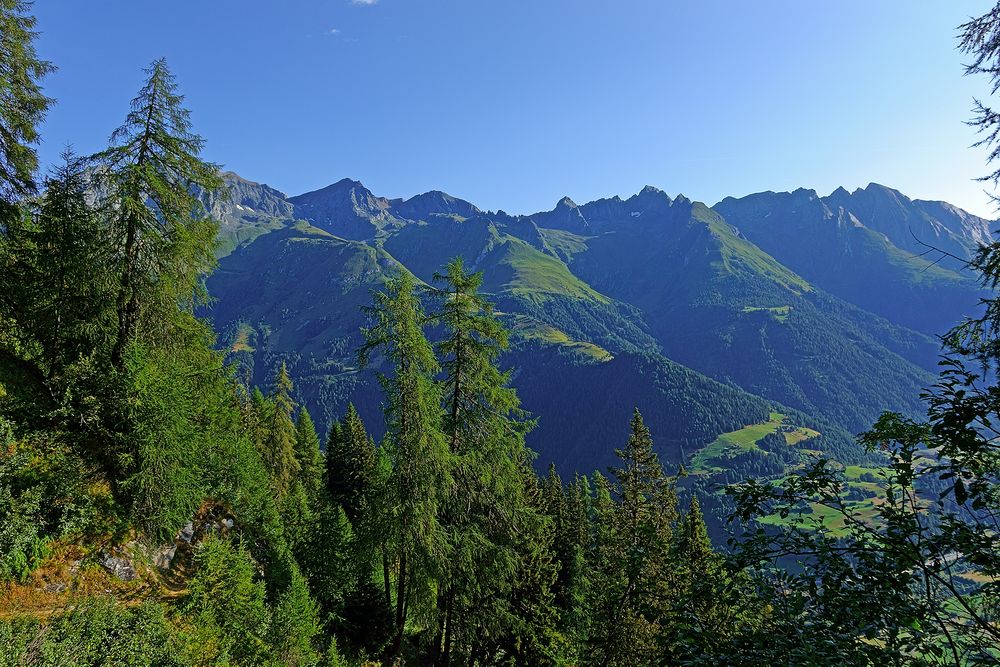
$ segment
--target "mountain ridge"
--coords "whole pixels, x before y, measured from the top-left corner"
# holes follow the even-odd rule
[[[352,401],[372,420],[379,412],[374,376],[355,367],[361,306],[386,277],[405,269],[427,284],[444,263],[460,254],[471,269],[484,272],[484,288],[512,329],[512,349],[505,358],[528,409],[544,418],[535,441],[542,465],[552,460],[584,470],[606,464],[607,445],[572,441],[588,430],[569,426],[578,421],[595,433],[603,433],[596,423],[628,419],[617,406],[601,402],[599,387],[614,384],[635,387],[635,401],[655,413],[657,403],[665,413],[651,417],[666,434],[664,460],[676,461],[720,434],[766,418],[770,410],[797,411],[839,430],[841,440],[866,427],[883,407],[915,415],[918,390],[930,380],[936,347],[927,327],[916,328],[897,313],[882,313],[820,270],[832,250],[851,258],[855,234],[884,270],[912,292],[911,304],[925,307],[936,285],[956,282],[951,269],[916,269],[917,259],[865,224],[863,208],[842,188],[833,193],[851,205],[832,208],[815,190],[759,194],[739,200],[728,198],[714,207],[649,186],[628,197],[614,196],[580,204],[565,196],[550,210],[523,216],[483,210],[472,203],[437,190],[404,198],[381,197],[351,178],[293,197],[233,175],[227,178],[234,193],[222,235],[231,241],[208,288],[219,301],[209,314],[249,381],[266,385],[278,360],[286,360],[301,382],[304,400],[326,422]],[[896,195],[907,216],[957,237],[973,238],[982,221],[954,207],[915,204]],[[789,238],[769,233],[768,223],[779,219]],[[567,396],[553,394],[552,386],[566,386]],[[948,220],[930,220],[938,208]],[[269,202],[263,213],[249,204]]]

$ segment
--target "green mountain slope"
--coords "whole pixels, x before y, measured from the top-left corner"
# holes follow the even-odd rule
[[[573,272],[603,293],[640,309],[665,356],[717,379],[815,415],[822,415],[854,431],[864,429],[884,408],[910,412],[919,408],[915,398],[930,377],[926,370],[934,361],[935,344],[930,338],[895,326],[847,304],[816,288],[736,232],[721,215],[699,203],[648,190],[627,201],[614,222],[608,204],[581,206],[581,214],[587,219],[589,206],[604,220],[590,229],[606,230],[588,238],[576,237],[587,250],[574,249],[569,266]],[[634,217],[629,208],[645,203],[637,198],[660,199],[658,216],[644,212]]]
[[[781,262],[802,232],[791,221],[781,223],[774,251],[711,208],[649,187],[633,197],[604,199],[580,205],[563,198],[553,211],[523,217],[483,211],[468,202],[436,191],[405,200],[377,197],[357,182],[346,180],[309,194],[287,199],[242,180],[235,183],[244,208],[229,210],[226,232],[233,248],[208,286],[216,300],[212,313],[222,337],[253,382],[266,383],[280,359],[291,363],[302,393],[321,423],[326,423],[353,401],[378,432],[379,399],[372,370],[358,370],[355,360],[364,305],[386,276],[404,269],[431,285],[435,272],[456,255],[484,276],[484,287],[513,331],[513,348],[506,359],[527,407],[542,419],[530,442],[545,461],[584,471],[609,461],[614,429],[603,430],[602,424],[620,424],[627,404],[639,404],[660,433],[665,458],[678,463],[723,433],[766,420],[771,410],[795,411],[823,423],[834,439],[865,429],[884,408],[915,413],[919,389],[928,383],[936,352],[935,341],[828,293],[829,280],[808,265],[824,263],[819,250],[800,262]],[[910,258],[886,244],[870,244],[870,255],[913,275]],[[921,273],[925,284],[952,284],[953,271]],[[831,237],[813,245],[838,244],[844,254],[852,253],[852,238]],[[917,303],[929,292],[916,290]]]
[[[228,348],[251,382],[265,385],[281,359],[289,364],[303,398],[322,423],[339,415],[352,400],[376,433],[381,433],[380,400],[373,369],[358,369],[354,358],[364,321],[361,309],[384,278],[410,264],[419,278],[430,281],[441,257],[452,257],[461,247],[476,257],[512,331],[515,345],[503,362],[515,370],[515,382],[528,409],[540,417],[540,425],[528,441],[539,453],[539,465],[554,461],[567,470],[589,471],[613,463],[614,436],[636,402],[645,407],[661,434],[661,452],[665,460],[680,463],[684,448],[710,442],[718,433],[769,414],[771,402],[717,383],[654,353],[639,354],[634,350],[656,346],[640,326],[629,321],[635,311],[620,306],[574,277],[562,262],[501,231],[492,222],[447,219],[409,226],[379,247],[342,239],[302,222],[266,234],[225,257],[207,285],[217,301],[210,312]],[[615,401],[609,401],[608,389],[620,387]],[[438,244],[451,238],[466,244]],[[388,250],[399,251],[408,261],[393,256]]]
[[[973,278],[933,262],[941,257],[922,248],[918,253],[897,247],[886,234],[866,225],[855,213],[832,203],[842,197],[820,198],[814,191],[801,189],[791,193],[760,193],[739,199],[727,198],[714,207],[748,239],[786,265],[828,292],[901,325],[933,335],[943,333],[978,303],[979,293]]]

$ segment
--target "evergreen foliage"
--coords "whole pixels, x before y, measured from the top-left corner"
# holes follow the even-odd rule
[[[0,69],[0,175],[0,202],[7,203],[35,192],[35,174],[38,162],[34,146],[39,140],[38,127],[53,101],[42,93],[40,80],[55,68],[49,63],[39,59],[34,45],[36,18],[30,14],[31,3],[24,0],[3,0],[0,4]],[[0,206],[0,212],[7,213],[10,209]]]
[[[293,418],[295,404],[291,396],[293,385],[287,371],[286,365],[282,363],[277,374],[272,395],[270,396],[266,419],[266,436],[262,444],[262,454],[270,470],[274,486],[274,491],[279,503],[285,499],[300,471],[300,465],[296,455],[298,433]]]
[[[442,510],[453,491],[451,454],[442,427],[440,388],[433,378],[440,366],[424,333],[425,314],[415,291],[415,281],[409,273],[403,273],[387,282],[385,291],[374,293],[374,304],[367,310],[373,325],[363,331],[367,342],[360,354],[364,364],[376,350],[385,355],[392,368],[392,375],[381,374],[380,379],[386,395],[387,436],[383,445],[389,456],[390,471],[381,500],[390,513],[385,519],[383,547],[389,564],[385,571],[394,574],[395,637],[388,653],[393,656],[401,650],[408,617],[412,615],[427,618],[433,614],[433,584],[444,570],[449,553],[449,537],[440,519]],[[383,584],[388,592],[392,583],[385,574]]]
[[[377,454],[374,442],[370,438],[353,404],[349,404],[346,414],[341,421],[334,423],[329,435],[325,457],[327,487],[332,501],[342,507],[352,521],[357,521],[364,511],[366,501],[374,489],[377,460]]]
[[[0,280],[0,317],[18,324],[10,330],[17,338],[19,347],[48,382],[53,393],[60,394],[70,365],[107,348],[113,320],[113,281],[107,269],[110,259],[105,227],[98,213],[88,201],[85,163],[67,150],[63,162],[45,179],[43,193],[37,204],[22,215],[13,216],[6,222],[6,231],[0,242],[3,264]]]
[[[509,382],[510,374],[499,371],[494,362],[507,345],[507,333],[488,302],[478,293],[483,275],[467,273],[460,258],[448,263],[445,274],[436,276],[445,286],[437,293],[442,302],[436,318],[443,328],[443,337],[436,347],[443,375],[440,382],[444,408],[443,431],[449,443],[451,476],[456,488],[441,512],[441,521],[450,538],[451,550],[438,594],[438,630],[430,650],[432,659],[447,665],[455,652],[467,656],[475,652],[481,635],[495,633],[494,625],[505,620],[502,614],[494,613],[489,602],[508,596],[527,555],[518,553],[518,547],[531,549],[538,545],[519,544],[519,540],[538,520],[534,509],[525,496],[527,490],[522,471],[529,458],[523,437],[530,425]]]
[[[94,157],[99,166],[99,186],[113,212],[111,222],[115,241],[118,323],[111,355],[113,364],[120,367],[127,347],[140,333],[144,339],[163,336],[165,327],[177,323],[176,309],[190,311],[203,297],[202,276],[215,265],[214,244],[218,224],[208,217],[199,199],[192,192],[193,185],[212,193],[223,185],[217,167],[199,159],[205,141],[191,130],[190,116],[164,58],[150,64],[145,83],[131,103],[131,110],[124,123],[111,134],[111,146]]]
[[[0,665],[178,665],[289,666],[387,664],[549,665],[996,664],[1000,569],[996,367],[1000,364],[1000,299],[988,298],[984,317],[962,323],[945,338],[947,353],[938,382],[926,392],[926,421],[887,412],[861,440],[889,457],[885,484],[848,485],[841,469],[823,458],[784,475],[800,458],[786,453],[798,426],[759,437],[731,458],[735,465],[783,477],[730,487],[733,516],[747,530],[728,555],[713,548],[701,506],[706,480],[686,480],[687,509],[678,512],[677,478],[665,474],[650,429],[636,408],[615,467],[565,483],[554,465],[540,479],[524,439],[534,425],[499,360],[508,347],[508,330],[482,289],[484,276],[453,259],[430,289],[400,270],[373,294],[359,360],[377,367],[384,395],[385,437],[377,447],[353,405],[330,427],[325,454],[310,413],[296,403],[289,368],[281,362],[270,394],[239,384],[194,306],[204,298],[202,278],[212,267],[216,227],[193,192],[214,197],[218,171],[199,157],[202,147],[164,61],[155,61],[125,123],[91,164],[68,155],[33,201],[35,127],[48,105],[36,82],[50,67],[35,57],[28,3],[0,0],[0,197],[4,200],[0,253],[0,594],[59,601],[44,608],[0,609]],[[574,308],[519,283],[532,267],[533,251],[493,230],[517,296],[539,308]],[[971,70],[997,74],[999,10],[966,26],[965,47],[979,56]],[[769,407],[733,392],[740,405],[705,419],[697,434],[664,424],[674,445]],[[1000,286],[999,244],[984,248],[972,262],[990,291]],[[648,370],[654,381],[684,372],[665,362],[628,353],[617,363]],[[875,516],[859,517],[844,500],[852,493],[871,498]],[[66,570],[83,592],[41,585]],[[604,304],[604,297],[580,285],[576,297]],[[121,559],[133,564],[135,579],[121,574]],[[832,515],[844,523],[838,533],[823,521]]]
[[[313,421],[307,409],[303,406],[299,411],[296,420],[296,430],[295,453],[299,469],[299,479],[312,503],[316,503],[323,485],[324,463],[321,451],[320,441]]]

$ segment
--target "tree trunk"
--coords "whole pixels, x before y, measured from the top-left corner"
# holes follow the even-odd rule
[[[441,663],[442,667],[449,667],[451,656],[452,634],[452,614],[454,598],[454,589],[450,587],[447,596],[445,618],[444,651]]]
[[[382,552],[383,576],[385,598],[386,602],[386,609],[388,610],[392,608],[391,590],[390,569],[388,555],[384,546],[383,545]]]
[[[118,319],[119,323],[116,340],[112,352],[112,364],[117,368],[121,367],[125,348],[133,332],[138,305],[136,301],[133,275],[137,261],[136,255],[137,245],[138,224],[134,216],[130,216],[127,222],[126,239],[124,251],[124,258],[125,264],[121,278],[118,302]]]
[[[405,550],[400,556],[399,570],[397,584],[396,613],[396,634],[391,649],[390,656],[393,657],[399,654],[401,648],[405,627],[405,608],[407,567]]]

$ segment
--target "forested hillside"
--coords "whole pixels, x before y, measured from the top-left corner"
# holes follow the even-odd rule
[[[865,311],[856,286],[776,259],[787,247],[766,250],[757,204],[722,202],[754,232],[743,232],[716,209],[655,190],[578,206],[566,198],[550,213],[522,217],[487,211],[440,192],[388,200],[349,180],[293,198],[210,164],[178,83],[164,59],[154,60],[105,148],[84,157],[66,149],[61,164],[43,173],[37,161],[38,128],[51,104],[40,85],[53,66],[37,54],[30,2],[0,2],[0,665],[168,666],[523,665],[973,665],[1000,661],[1000,555],[996,365],[1000,359],[1000,243],[991,242],[987,223],[941,203],[917,202],[879,191],[830,195],[820,218],[835,204],[867,252],[881,247],[893,289],[910,280],[912,304],[942,294],[983,295],[983,315],[962,320],[940,340],[943,359],[936,379],[931,372],[937,346],[917,317]],[[888,215],[900,211],[903,228],[921,221],[966,268],[943,268],[925,283],[914,278],[915,259]],[[1000,5],[964,27],[964,49],[980,59],[969,69],[1000,77]],[[987,130],[1000,124],[985,108],[979,122]]]
[[[930,381],[939,350],[934,331],[908,329],[917,313],[941,307],[954,318],[976,311],[979,295],[974,280],[895,246],[881,233],[858,226],[862,233],[883,239],[879,257],[890,266],[902,256],[914,272],[931,271],[924,283],[907,283],[908,300],[901,299],[888,272],[882,297],[877,261],[862,260],[870,272],[842,271],[845,276],[866,276],[875,287],[844,294],[833,281],[809,282],[756,245],[739,229],[707,206],[648,187],[628,200],[603,200],[579,206],[565,198],[549,213],[517,217],[485,211],[438,191],[405,200],[377,197],[356,181],[345,180],[313,193],[284,199],[269,188],[229,176],[235,204],[221,211],[227,221],[224,247],[236,246],[207,284],[217,301],[206,312],[253,384],[267,384],[278,362],[285,361],[300,380],[301,397],[323,421],[335,417],[352,401],[380,436],[379,404],[373,375],[355,367],[354,351],[360,345],[358,305],[372,286],[402,270],[428,285],[441,265],[458,255],[484,276],[484,285],[514,336],[505,362],[516,370],[512,380],[541,424],[527,442],[540,454],[539,467],[555,462],[565,471],[585,472],[611,463],[603,426],[627,418],[630,402],[666,401],[654,414],[662,455],[674,463],[724,432],[762,421],[772,409],[795,409],[850,434],[865,429],[884,408],[917,415],[919,390]],[[633,383],[636,394],[621,403],[595,399],[594,388],[619,381]],[[659,367],[655,384],[647,389],[649,373],[622,359],[637,355]],[[872,298],[894,303],[895,311],[877,315],[850,300],[870,305]],[[958,291],[941,293],[934,272],[948,276]],[[851,249],[813,240],[815,247],[850,254]],[[679,400],[697,395],[698,409],[679,409]],[[577,424],[591,436],[582,438],[569,424]],[[791,241],[778,249],[795,257]],[[827,263],[804,261],[804,271]],[[586,382],[564,382],[569,377],[587,378]]]

